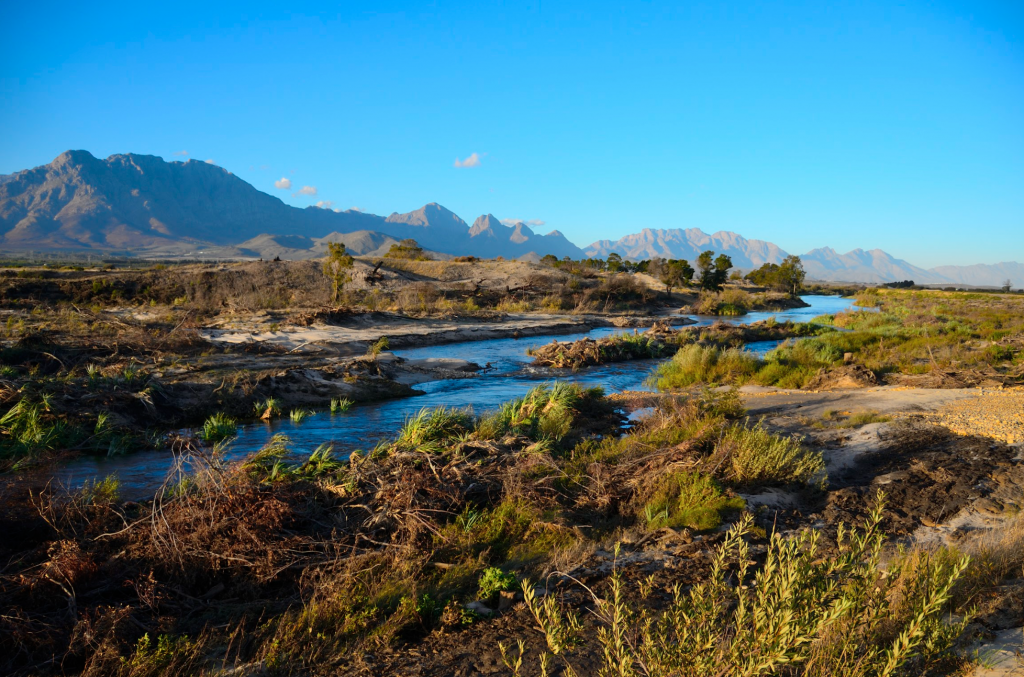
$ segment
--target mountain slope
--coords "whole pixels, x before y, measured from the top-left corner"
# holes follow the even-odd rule
[[[720,231],[710,235],[697,228],[683,229],[654,229],[646,228],[638,233],[628,235],[616,241],[602,240],[592,244],[585,249],[589,256],[605,257],[614,251],[625,258],[636,260],[656,257],[695,260],[700,253],[709,249],[729,255],[736,267],[747,269],[759,267],[765,263],[780,263],[788,254],[773,243],[760,240],[749,240],[735,233]]]
[[[9,175],[0,185],[0,236],[4,245],[14,248],[131,248],[152,246],[178,240],[234,245],[259,233],[304,234],[342,223],[345,230],[367,229],[384,219],[351,211],[339,214],[313,208],[302,210],[286,205],[280,200],[259,191],[222,168],[199,161],[166,163],[159,157],[132,154],[114,155],[102,161],[85,151],[67,151],[47,165]]]
[[[967,266],[941,266],[930,269],[933,273],[938,274],[956,283],[969,285],[988,286],[1002,286],[1008,279],[1014,288],[1024,288],[1024,264],[1013,262],[1004,262],[996,264],[979,264]]]
[[[244,243],[283,253],[295,253],[307,249],[252,239],[262,235],[314,238],[330,233],[375,232],[395,239],[414,238],[428,249],[464,255],[517,257],[532,252],[578,258],[583,252],[559,234],[544,236],[516,234],[512,229],[484,247],[486,239],[474,240],[468,225],[455,214],[434,202],[406,214],[393,213],[386,218],[353,210],[339,212],[313,207],[298,209],[262,192],[222,168],[202,162],[166,162],[159,157],[133,154],[114,155],[102,161],[86,151],[67,151],[47,165],[0,177],[0,245],[9,250],[42,249],[75,249],[188,252],[198,244],[233,245]]]
[[[879,249],[867,251],[856,249],[841,255],[832,248],[826,247],[813,250],[800,256],[809,278],[828,281],[861,282],[888,282],[906,280],[912,280],[918,283],[940,283],[950,281],[942,275],[915,266],[901,259],[897,259]]]

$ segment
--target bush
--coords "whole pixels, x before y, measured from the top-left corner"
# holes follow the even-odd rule
[[[699,383],[718,384],[747,380],[756,373],[761,363],[752,353],[734,348],[724,349],[696,344],[690,344],[680,349],[672,360],[659,366],[653,377],[656,387],[661,391],[687,387]]]
[[[515,575],[503,572],[500,568],[494,567],[490,567],[485,570],[481,576],[479,582],[479,598],[486,601],[493,601],[496,595],[501,592],[506,591],[511,591],[517,589],[517,581]]]
[[[644,515],[649,528],[669,527],[678,528],[686,527],[700,531],[708,531],[722,525],[723,515],[744,509],[745,505],[743,498],[726,496],[716,481],[710,476],[697,472],[677,472],[665,476],[660,482],[652,497],[644,506]]]
[[[760,423],[750,428],[738,425],[732,427],[726,432],[718,446],[718,450],[729,458],[730,479],[740,484],[753,485],[822,484],[826,483],[825,467],[821,453],[806,449],[795,439],[771,434]]]
[[[882,568],[881,506],[874,510],[864,528],[840,531],[838,554],[823,554],[818,530],[805,530],[791,539],[772,533],[764,565],[752,574],[752,551],[744,539],[753,526],[749,515],[732,528],[712,557],[710,580],[685,587],[677,585],[667,609],[653,612],[645,599],[630,600],[621,574],[616,568],[608,597],[595,599],[594,615],[601,626],[595,634],[598,646],[580,641],[584,632],[570,609],[551,603],[543,615],[534,612],[553,652],[576,674],[643,675],[654,677],[733,675],[838,675],[854,677],[937,674],[931,670],[949,666],[955,643],[970,619],[948,620],[946,606],[969,561],[943,552],[900,555]],[[574,646],[584,646],[591,671],[577,672]],[[641,585],[641,599],[652,590]]]

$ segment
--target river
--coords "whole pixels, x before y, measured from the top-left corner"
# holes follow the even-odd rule
[[[520,396],[536,385],[556,379],[571,381],[588,386],[600,386],[608,393],[636,390],[650,390],[645,380],[659,360],[641,360],[594,366],[575,373],[564,370],[531,367],[527,349],[555,340],[571,341],[586,337],[599,338],[627,330],[612,328],[598,328],[585,333],[457,343],[396,351],[396,355],[406,358],[457,358],[475,362],[484,368],[473,377],[426,382],[415,386],[424,395],[357,406],[342,415],[320,411],[295,424],[286,416],[267,423],[253,423],[239,426],[238,435],[225,452],[227,460],[240,458],[260,448],[274,435],[279,433],[287,436],[296,455],[305,456],[322,443],[332,442],[343,457],[354,450],[371,448],[380,440],[394,434],[408,417],[425,408],[443,406],[465,408],[479,414],[495,408],[501,403]],[[93,478],[114,475],[118,476],[123,497],[139,499],[151,495],[163,481],[173,460],[170,452],[157,450],[139,452],[117,457],[81,457],[55,469],[53,475],[57,482],[67,487],[76,487]],[[831,296],[803,296],[809,306],[780,312],[758,312],[734,318],[690,316],[700,327],[722,320],[736,324],[748,324],[774,316],[779,321],[805,322],[819,315],[837,313],[851,306],[854,300]],[[748,344],[747,349],[762,356],[779,342],[767,341]]]

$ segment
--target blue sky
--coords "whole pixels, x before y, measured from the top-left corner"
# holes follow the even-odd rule
[[[921,266],[1024,260],[1024,2],[923,2],[605,3],[592,0],[578,3],[344,3],[330,13],[297,3],[104,3],[5,3],[0,17],[0,174],[44,164],[66,149],[83,148],[100,157],[122,151],[215,161],[259,188],[301,207],[321,201],[386,214],[438,201],[470,221],[481,213],[544,222],[541,232],[556,228],[580,245],[650,227],[731,230],[801,253],[817,246],[881,248]],[[316,187],[316,195],[295,195],[302,186]],[[292,188],[274,188],[285,177]]]

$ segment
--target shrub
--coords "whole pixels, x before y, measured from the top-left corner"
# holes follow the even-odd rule
[[[764,564],[752,573],[752,551],[744,539],[753,526],[749,515],[731,529],[712,557],[710,579],[685,588],[677,584],[667,609],[652,612],[645,600],[652,587],[640,585],[640,599],[630,600],[620,570],[613,572],[610,595],[603,599],[594,597],[598,647],[581,641],[584,629],[570,621],[575,617],[564,605],[545,611],[539,624],[552,654],[557,652],[573,674],[642,675],[654,677],[737,675],[837,675],[856,677],[935,674],[932,669],[950,665],[955,641],[971,619],[948,620],[945,610],[955,584],[960,580],[970,560],[942,552],[901,555],[881,568],[882,538],[878,527],[883,515],[879,505],[862,529],[844,530],[839,533],[839,553],[827,556],[822,552],[819,531],[809,529],[792,538],[772,533]],[[591,672],[577,672],[573,646],[586,646]]]
[[[662,478],[652,497],[644,506],[644,515],[649,528],[672,527],[677,528],[686,527],[700,531],[715,529],[722,523],[724,514],[744,509],[745,503],[742,498],[727,496],[713,478],[700,472],[684,472],[670,473]]]
[[[793,438],[774,435],[766,430],[761,422],[752,427],[736,425],[727,430],[717,448],[729,459],[730,479],[740,484],[756,485],[823,484],[826,480],[824,461],[820,452],[808,450]]]
[[[511,591],[517,588],[517,581],[515,575],[503,572],[500,568],[495,567],[491,567],[484,570],[479,580],[478,594],[480,599],[488,601],[492,601],[497,594],[504,591]]]
[[[671,361],[659,366],[653,377],[656,387],[662,391],[686,387],[699,383],[718,384],[745,380],[757,372],[761,362],[751,353],[736,348],[722,349],[712,346],[702,346],[698,344],[690,344],[680,349]]]

